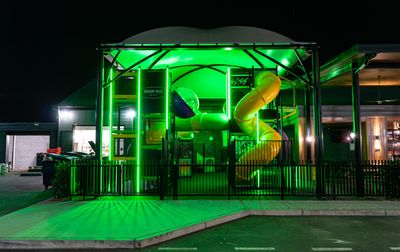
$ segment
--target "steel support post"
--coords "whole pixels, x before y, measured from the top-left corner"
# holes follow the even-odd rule
[[[305,124],[306,134],[305,139],[306,149],[305,147],[306,155],[306,161],[309,162],[312,158],[311,147],[312,141],[309,141],[309,137],[311,136],[311,87],[308,85],[305,86],[304,95],[305,100],[304,103],[304,110]]]
[[[320,163],[324,160],[323,132],[322,123],[321,99],[320,77],[319,60],[318,49],[314,46],[312,55],[313,75],[313,116],[314,124],[315,146],[315,160]]]
[[[314,136],[314,150],[316,169],[316,191],[318,196],[325,196],[324,183],[325,179],[323,162],[324,158],[323,133],[322,121],[321,100],[320,76],[319,55],[317,47],[313,47],[312,52],[312,59],[313,93],[313,114]]]
[[[357,196],[362,197],[364,194],[363,177],[361,164],[362,156],[361,128],[360,111],[360,97],[359,74],[359,66],[357,63],[353,63],[352,68],[352,113],[353,131],[355,135],[354,140],[355,148],[356,180],[357,192]]]
[[[98,51],[97,75],[97,87],[96,108],[96,112],[95,116],[96,124],[96,137],[95,154],[98,160],[102,161],[102,142],[103,120],[103,107],[104,91],[103,87],[104,67],[104,59],[103,50],[100,48]]]

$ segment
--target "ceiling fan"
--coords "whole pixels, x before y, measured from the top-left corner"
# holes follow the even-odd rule
[[[396,102],[399,100],[397,99],[383,99],[382,101],[381,96],[381,89],[380,91],[381,85],[381,77],[382,76],[378,75],[378,100],[366,101],[370,103],[375,103],[379,105],[383,104],[384,103],[389,103]]]

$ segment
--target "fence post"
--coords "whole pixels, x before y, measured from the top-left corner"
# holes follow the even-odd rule
[[[326,175],[325,177],[326,170],[326,166],[324,162],[320,160],[315,160],[315,161],[310,163],[311,165],[315,167],[316,175],[316,190],[317,198],[320,199],[326,197]]]
[[[119,196],[122,196],[123,182],[122,165],[121,165],[114,161],[114,163],[117,163],[117,175],[118,179],[117,183],[118,185],[117,184],[118,192]]]
[[[230,142],[229,147],[228,167],[228,199],[230,199],[231,195],[231,191],[233,187],[234,190],[234,194],[236,194],[235,183],[235,175],[236,169],[235,158],[235,154],[236,140],[234,140]]]
[[[84,181],[83,194],[83,200],[85,200],[86,193],[87,191],[88,183],[87,179],[88,167],[86,164],[84,167],[85,171],[84,169],[84,172],[82,168],[83,173],[82,180]]]
[[[72,173],[73,175],[74,164],[74,160],[70,160],[72,161],[69,161],[69,169],[70,167],[69,176],[69,180],[67,182],[69,185],[69,199],[70,201],[72,200],[72,196],[73,184],[72,186],[73,181],[73,177]]]
[[[228,200],[230,200],[231,192],[230,193],[231,189],[230,191],[231,181],[231,172],[230,163],[228,160],[228,163],[227,167],[224,168],[227,169],[227,179],[228,181],[227,186]]]
[[[394,196],[396,197],[400,197],[400,163],[398,160],[396,161],[391,162],[391,169],[394,169],[395,179],[395,192]]]
[[[284,170],[284,166],[281,161],[280,165],[281,175],[280,185],[281,183],[281,196],[280,194],[281,200],[284,200],[285,188],[285,179]]]
[[[390,179],[392,168],[391,166],[386,166],[382,169],[379,169],[379,171],[382,175],[383,172],[384,180],[384,194],[386,199],[389,199],[390,197],[391,187],[390,183]],[[392,174],[395,175],[395,174],[396,173]]]
[[[321,171],[321,177],[322,193],[322,197],[326,198],[326,171],[327,167],[324,161],[319,161],[319,165],[322,166]]]
[[[364,195],[364,171],[363,167],[364,168],[361,163],[361,161],[357,162],[356,160],[355,164],[356,176],[356,189],[357,197],[363,197]]]
[[[165,160],[163,159],[158,167],[159,167],[158,175],[159,179],[159,188],[160,200],[164,200],[164,194],[165,196],[164,187],[164,176],[165,178],[164,172],[165,166],[166,168]]]
[[[177,165],[172,165],[172,175],[173,189],[173,200],[177,200],[178,198],[178,178],[179,174],[178,170],[179,168],[179,164]]]
[[[328,165],[330,169],[330,174],[332,186],[332,192],[333,200],[336,200],[336,182],[337,174],[335,170],[334,171],[334,167],[331,162],[329,163],[328,164]]]

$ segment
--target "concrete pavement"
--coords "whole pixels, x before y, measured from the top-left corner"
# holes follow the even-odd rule
[[[216,251],[220,252],[257,251],[309,252],[318,251],[346,251],[381,252],[400,251],[400,217],[348,216],[305,216],[301,217],[285,216],[252,216],[189,235],[140,250],[144,252],[157,251]]]
[[[31,205],[44,200],[52,197],[51,192],[46,190],[43,184],[43,180],[42,176],[20,176],[21,172],[9,172],[4,176],[0,176],[0,216],[13,212],[17,210]]]
[[[343,201],[336,201],[254,200],[168,200],[164,201],[133,198],[105,198],[88,201],[60,201],[52,200],[36,204],[9,214],[0,218],[0,248],[19,249],[40,248],[44,249],[61,248],[140,248],[149,246],[217,225],[252,215],[281,216],[400,216],[400,201],[361,200]]]

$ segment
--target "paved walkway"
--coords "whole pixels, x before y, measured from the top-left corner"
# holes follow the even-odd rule
[[[50,191],[45,191],[45,188],[43,184],[43,180],[42,176],[20,176],[21,172],[11,172],[4,176],[0,176],[0,216],[13,212],[24,207],[26,207],[38,202],[42,201],[51,197]]]
[[[154,200],[126,199],[109,199],[105,198],[91,201],[59,201],[53,200],[40,203],[17,211],[0,218],[0,248],[20,249],[33,248],[139,248],[148,246],[230,221],[252,215],[285,215],[296,216],[315,215],[354,216],[400,216],[400,201],[311,201],[249,200],[180,200],[176,201],[168,200],[164,201]]]

